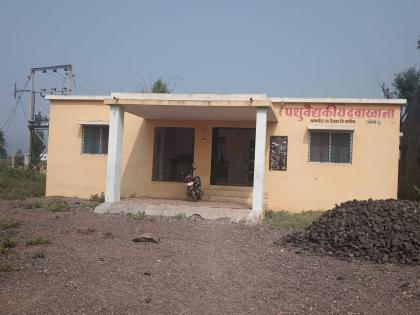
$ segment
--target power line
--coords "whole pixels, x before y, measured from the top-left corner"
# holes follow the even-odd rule
[[[107,93],[104,89],[94,84],[88,80],[83,78],[79,75],[74,74],[74,77],[76,77],[76,76],[81,80],[85,82],[102,93],[105,94]]]
[[[8,116],[8,117],[5,122],[2,128],[0,129],[4,131],[8,130],[6,128],[8,125],[10,121],[10,117],[11,118],[14,111],[14,107],[13,107]]]
[[[77,84],[79,92],[81,90],[85,91],[85,94],[95,94],[95,92],[93,92],[93,90],[85,85],[80,83],[80,81],[77,81],[77,83],[75,77],[74,79],[75,85]]]
[[[28,120],[27,117],[25,110],[23,106],[23,102],[22,104],[21,99],[19,99],[18,102],[22,110],[25,120],[26,121]]]
[[[79,89],[81,88],[87,92],[89,93],[94,92],[91,94],[95,94],[94,90],[101,92],[102,94],[106,94],[107,92],[102,88],[88,80],[84,78],[79,75],[75,74],[73,74],[73,83],[76,84],[76,76],[79,80],[84,82],[94,89],[88,88],[85,84],[80,84],[82,83],[78,82],[77,83]],[[68,78],[61,73],[53,73],[47,72],[52,75],[53,75],[58,78],[58,76],[59,76],[64,79],[66,79]]]
[[[83,84],[78,83],[77,86],[78,84],[79,89],[81,88],[87,92],[89,94],[95,94],[90,92],[92,92],[92,90]],[[48,73],[52,75],[53,75],[58,78],[59,78],[59,76],[64,79],[66,79],[66,78],[63,74],[59,73]],[[76,79],[75,81],[76,74],[73,74],[73,78],[72,79],[74,84],[76,85]],[[80,79],[81,79],[80,76],[76,76]],[[65,82],[64,80],[63,84]],[[85,79],[84,81],[86,81]]]
[[[19,97],[16,104],[12,110],[10,114],[11,114],[6,126],[3,128],[1,129],[6,132],[8,129],[12,120],[12,119],[16,113],[17,109],[16,105],[20,105],[20,107],[22,110],[23,115],[25,119],[26,122],[27,120],[27,118],[25,110],[23,106],[24,106],[22,102],[21,97]]]
[[[72,81],[73,79],[73,83],[75,94],[77,95],[79,89],[76,84],[76,81],[73,75]]]
[[[14,105],[10,112],[8,117],[0,130],[7,131],[8,128],[10,124],[11,119],[16,113],[16,104],[14,104]],[[26,88],[29,82],[30,78],[28,77],[26,82],[22,90],[19,90],[20,94],[21,93],[18,97],[18,102],[21,102],[22,94],[22,93]]]

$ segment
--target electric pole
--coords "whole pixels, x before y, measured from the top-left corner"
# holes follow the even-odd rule
[[[72,82],[73,78],[72,65],[68,65],[68,66],[65,70],[66,73],[67,71],[67,95],[71,95],[72,93]]]
[[[43,67],[31,68],[30,77],[29,75],[30,83],[30,93],[28,115],[28,129],[27,150],[24,162],[26,168],[31,164],[32,160],[32,143],[34,131],[36,129],[48,129],[48,121],[44,121],[42,126],[37,126],[37,124],[42,122],[35,122],[34,118],[36,93],[43,95],[47,93],[46,89],[42,89],[39,93],[35,90],[35,76],[36,72],[48,73],[46,72],[50,71],[55,73],[59,70],[64,70],[67,83],[67,87],[63,87],[61,90],[61,95],[72,95],[72,87],[73,73],[71,64],[65,64],[67,65],[47,66]],[[52,89],[49,94],[56,94],[58,90]]]
[[[29,121],[28,126],[27,151],[25,155],[24,163],[25,167],[29,166],[31,162],[32,142],[32,130],[30,126],[30,121],[31,123],[34,119],[35,97],[35,69],[33,68],[31,69],[30,78],[30,91],[29,106],[28,117]]]
[[[17,85],[15,82],[14,87],[14,107],[13,118],[12,145],[12,168],[15,168],[15,164],[16,146],[16,114],[18,102],[17,93]]]

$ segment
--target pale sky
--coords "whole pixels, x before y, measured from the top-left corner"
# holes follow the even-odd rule
[[[299,97],[382,97],[376,78],[391,83],[394,73],[420,62],[420,50],[415,49],[420,33],[420,0],[298,1],[228,1],[224,0],[154,1],[68,1],[54,0],[44,1],[2,0],[0,4],[0,128],[2,128],[13,106],[13,82],[22,88],[31,67],[61,64],[73,64],[77,94],[102,94],[114,91],[136,92],[146,83],[161,77],[174,84],[173,93],[264,93],[270,96]],[[63,80],[59,74],[47,74],[37,77],[37,88],[62,88]],[[17,147],[25,150],[25,120],[21,106],[17,113],[18,126]],[[48,104],[38,98],[37,108],[48,114]],[[8,127],[5,133],[10,148],[12,127]],[[27,95],[22,96],[22,107],[27,111]]]

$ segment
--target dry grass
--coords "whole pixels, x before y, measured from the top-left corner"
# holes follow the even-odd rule
[[[140,212],[138,212],[134,214],[132,213],[127,214],[133,219],[136,220],[145,220],[147,217],[144,211]]]
[[[24,208],[27,209],[38,209],[43,207],[43,206],[42,202],[38,201],[33,201],[35,202],[31,202],[24,205]]]
[[[55,199],[50,200],[49,202],[45,204],[45,209],[52,212],[62,212],[70,210],[70,207],[67,201],[55,198]]]
[[[38,252],[34,252],[32,255],[32,258],[35,259],[42,259],[46,258],[46,256],[45,252],[40,251],[36,251]]]
[[[298,213],[293,213],[286,211],[280,211],[276,212],[271,210],[265,212],[265,217],[264,222],[270,225],[277,227],[288,229],[303,229],[309,226],[312,222],[320,217],[323,211],[306,211]]]
[[[4,165],[0,165],[0,198],[3,199],[12,199],[10,200],[24,199],[28,197],[39,197],[45,195],[45,180],[46,178],[44,174],[40,174],[38,171],[30,169],[13,169]]]
[[[31,246],[35,245],[50,244],[50,241],[48,239],[41,237],[37,237],[35,238],[31,238],[26,240],[26,245]]]
[[[0,232],[2,232],[8,229],[12,228],[16,228],[20,226],[20,222],[15,220],[16,219],[10,218],[6,218],[4,219],[0,219]]]

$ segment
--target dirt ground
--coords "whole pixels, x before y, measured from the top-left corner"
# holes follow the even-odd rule
[[[0,314],[327,314],[418,314],[420,310],[420,266],[379,265],[358,261],[345,261],[330,257],[313,256],[272,244],[287,231],[265,225],[254,227],[222,221],[210,221],[169,218],[157,218],[137,220],[125,215],[100,215],[92,213],[91,203],[82,200],[68,199],[72,206],[71,211],[53,212],[42,209],[24,209],[23,205],[29,201],[0,201],[0,218],[14,218],[22,223],[19,227],[10,229],[11,237],[16,243],[15,247],[0,255],[0,303]],[[145,231],[160,237],[160,243],[136,243],[131,240]],[[26,246],[25,241],[29,238],[39,236],[47,238],[52,242],[46,245]],[[33,252],[44,251],[47,258],[32,259]]]

